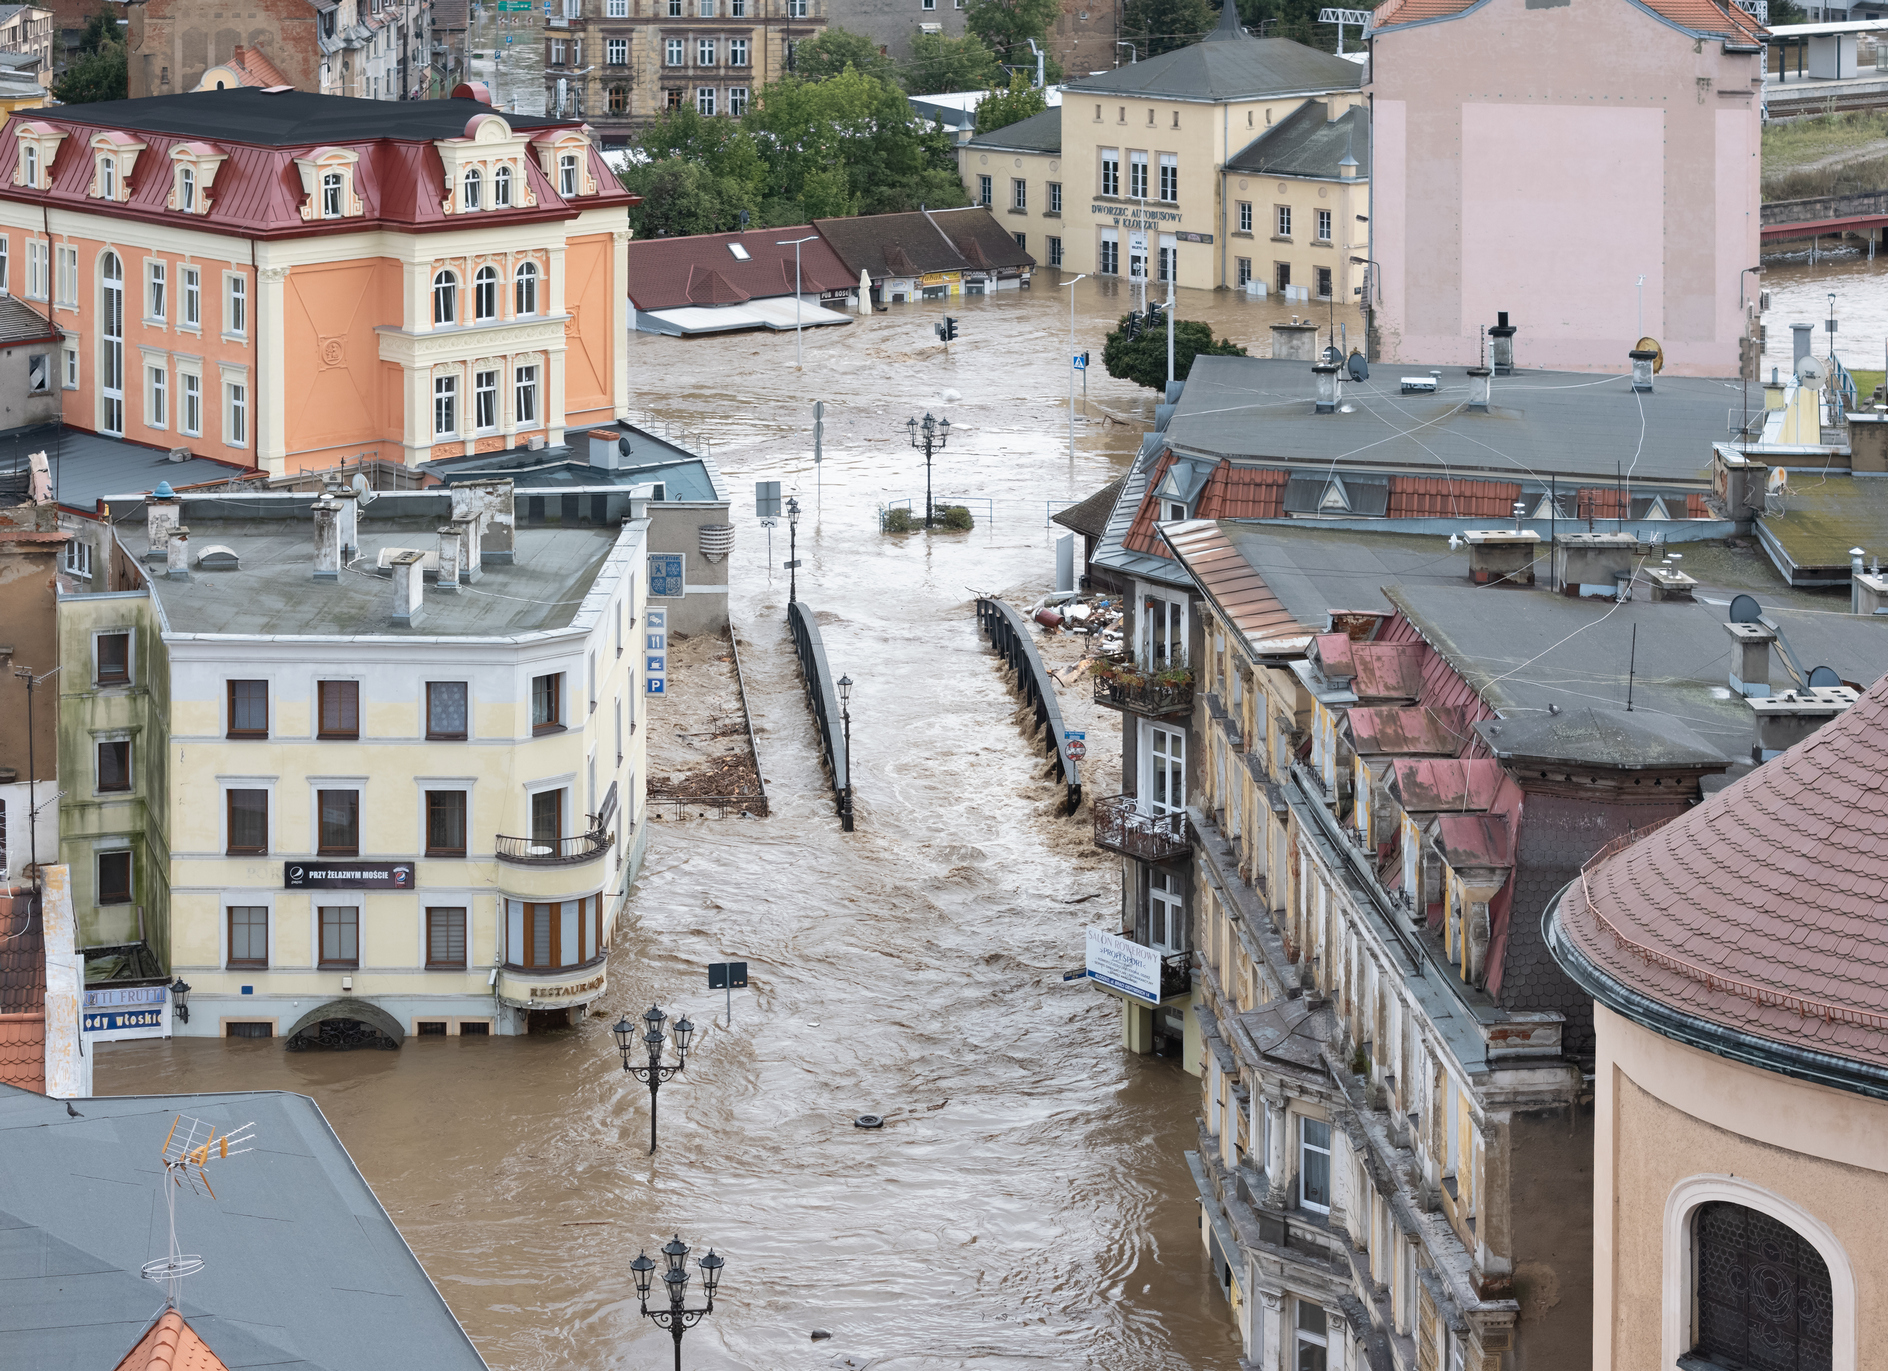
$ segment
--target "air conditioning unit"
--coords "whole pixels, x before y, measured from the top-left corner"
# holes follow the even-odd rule
[[[533,436],[528,439],[526,444],[527,450],[535,452],[544,450],[546,446],[546,440],[541,436]]]
[[[1399,379],[1401,393],[1406,395],[1415,394],[1435,394],[1438,389],[1438,379],[1432,376],[1404,376]]]

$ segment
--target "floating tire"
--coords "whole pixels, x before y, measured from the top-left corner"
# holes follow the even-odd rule
[[[854,1127],[864,1129],[877,1129],[882,1127],[885,1119],[875,1114],[862,1114],[854,1119]]]

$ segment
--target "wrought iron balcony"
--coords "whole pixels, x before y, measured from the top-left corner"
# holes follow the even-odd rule
[[[1167,955],[1162,958],[1160,977],[1160,994],[1163,1002],[1177,998],[1190,997],[1192,986],[1190,969],[1192,953],[1188,952]]]
[[[1123,795],[1097,801],[1093,809],[1094,839],[1097,846],[1145,861],[1161,862],[1183,857],[1192,850],[1192,835],[1184,812],[1161,815],[1139,812],[1137,796]]]
[[[500,861],[523,866],[554,866],[575,865],[592,860],[604,854],[612,844],[614,835],[608,830],[599,828],[576,836],[558,839],[513,837],[500,835],[495,837],[495,854]]]
[[[1173,667],[1152,671],[1143,670],[1131,662],[1103,660],[1093,670],[1095,704],[1148,717],[1158,717],[1188,713],[1192,710],[1194,689],[1192,672],[1186,667]]]

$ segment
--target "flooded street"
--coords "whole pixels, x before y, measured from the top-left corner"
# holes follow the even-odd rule
[[[1104,328],[1129,305],[1126,289],[1089,280],[1076,285],[1077,347],[1094,354],[1087,413],[1068,449],[1068,299],[1049,272],[1029,292],[908,307],[807,335],[801,372],[793,334],[631,339],[631,389],[645,421],[705,434],[734,491],[733,605],[773,817],[686,818],[658,805],[644,874],[614,941],[604,1013],[567,1032],[528,1038],[410,1040],[398,1053],[287,1053],[270,1042],[124,1042],[99,1051],[99,1092],[289,1089],[314,1095],[491,1366],[517,1370],[668,1366],[670,1340],[638,1315],[629,1262],[673,1233],[728,1260],[715,1310],[684,1341],[689,1368],[885,1368],[898,1371],[1070,1367],[1234,1371],[1239,1345],[1203,1254],[1184,1151],[1197,1145],[1198,1082],[1172,1060],[1124,1054],[1117,1001],[1061,976],[1083,962],[1083,928],[1118,920],[1119,861],[1093,847],[1087,809],[1066,819],[973,616],[970,589],[1037,593],[1053,584],[1049,513],[1120,475],[1151,414],[1154,393],[1108,379],[1099,366]],[[832,669],[851,675],[857,832],[839,832],[784,623],[789,585],[753,516],[752,482],[766,478],[802,500],[800,596],[819,610]],[[608,1024],[655,1001],[701,1025],[686,1074],[662,1090],[660,1152],[647,1155],[648,1092],[621,1070]],[[875,511],[905,498],[922,509],[924,470],[904,423],[929,411],[953,422],[933,475],[938,494],[967,498],[979,524],[970,534],[880,536]],[[1183,292],[1180,309],[1264,356],[1278,304]],[[703,968],[730,957],[749,961],[754,988],[735,994],[731,1028]],[[812,463],[811,402],[827,401],[824,466]],[[963,322],[948,359],[931,330],[946,308]],[[1114,793],[1119,775],[1083,771],[1089,797]],[[887,1116],[882,1131],[852,1127],[867,1112]],[[656,700],[646,727],[673,728]]]
[[[1835,353],[1850,369],[1883,370],[1888,346],[1888,253],[1879,248],[1871,262],[1864,247],[1860,253],[1822,254],[1813,266],[1806,251],[1766,260],[1762,280],[1771,297],[1771,309],[1762,315],[1766,331],[1762,374],[1767,378],[1773,365],[1789,369],[1792,359],[1792,323],[1813,323],[1813,353],[1820,358],[1829,353],[1829,337],[1825,327],[1832,306],[1828,296],[1833,293],[1838,329],[1835,338]]]

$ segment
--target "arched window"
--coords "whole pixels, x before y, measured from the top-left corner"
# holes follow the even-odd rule
[[[28,188],[37,189],[39,177],[38,166],[38,148],[35,144],[27,143],[22,146],[24,180]]]
[[[1692,1355],[1716,1365],[1789,1368],[1794,1371],[1832,1366],[1834,1297],[1829,1270],[1821,1254],[1790,1226],[1757,1210],[1717,1200],[1700,1206],[1695,1217],[1696,1284],[1695,1337]]]
[[[515,280],[515,315],[520,316],[536,315],[538,308],[539,268],[534,262],[524,262],[517,270]]]
[[[510,207],[512,203],[512,169],[506,165],[501,165],[495,170],[493,180],[493,200],[494,208],[503,208]]]
[[[122,262],[114,252],[106,251],[100,258],[101,284],[101,399],[100,430],[109,434],[120,435],[124,432],[123,343],[123,319],[124,291]]]
[[[322,200],[321,213],[323,218],[336,218],[343,217],[343,175],[337,171],[325,172],[322,179]]]
[[[115,158],[111,156],[102,156],[99,162],[99,197],[110,200],[116,198],[116,175]]]
[[[440,270],[433,279],[433,321],[435,325],[456,323],[458,319],[458,279],[455,273],[449,270]]]
[[[178,206],[184,213],[195,213],[195,185],[196,179],[194,170],[189,167],[182,167],[179,172],[178,195]]]
[[[474,320],[481,321],[494,319],[498,316],[497,301],[498,274],[491,265],[485,265],[476,270],[474,284]]]
[[[468,210],[480,209],[482,182],[482,174],[477,167],[466,169],[463,180],[462,207]]]
[[[578,166],[576,154],[564,154],[559,157],[559,194],[566,199],[578,195]]]

